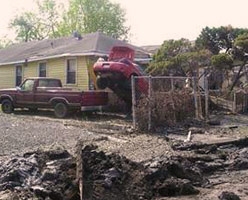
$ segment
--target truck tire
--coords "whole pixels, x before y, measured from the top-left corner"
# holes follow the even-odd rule
[[[68,107],[65,103],[59,102],[60,103],[56,103],[54,107],[54,113],[57,118],[65,118],[67,116],[68,112]]]
[[[9,114],[13,112],[14,108],[11,100],[7,99],[3,100],[2,103],[1,108],[3,112]]]
[[[108,79],[106,78],[97,77],[96,82],[97,87],[100,89],[106,89],[108,86]]]

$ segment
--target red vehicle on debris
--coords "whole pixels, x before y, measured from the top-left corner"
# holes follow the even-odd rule
[[[108,101],[108,94],[105,92],[91,91],[79,92],[81,91],[76,91],[70,88],[63,88],[60,80],[52,78],[28,78],[19,87],[11,89],[4,89],[0,90],[0,101],[1,107],[3,112],[8,113],[12,113],[15,108],[28,108],[34,111],[40,108],[53,108],[56,117],[63,118],[67,115],[70,110],[95,110],[107,105]]]
[[[134,50],[128,47],[122,46],[116,46],[112,48],[111,52],[107,61],[100,60],[94,64],[94,72],[97,77],[96,83],[98,88],[102,89],[109,88],[114,92],[129,105],[133,104],[132,103],[131,92],[131,76],[144,76],[144,73],[141,67],[134,63],[134,54],[135,54]],[[140,91],[141,92],[146,93],[148,89],[148,84],[146,80],[142,78],[137,78],[136,82]]]

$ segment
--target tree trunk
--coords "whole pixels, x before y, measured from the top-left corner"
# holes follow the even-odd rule
[[[235,79],[230,89],[230,91],[231,93],[233,89],[237,83],[241,76],[240,77],[240,73],[241,73],[243,69],[246,64],[246,61],[243,61],[245,62],[241,65],[243,66],[240,66],[240,68],[236,77],[235,78]]]

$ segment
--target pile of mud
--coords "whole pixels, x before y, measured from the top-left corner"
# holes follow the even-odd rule
[[[172,197],[190,195],[200,195],[201,188],[211,188],[215,183],[210,180],[211,175],[217,172],[223,173],[232,171],[248,169],[248,148],[244,146],[231,145],[213,146],[204,146],[196,148],[193,146],[184,147],[184,150],[190,149],[196,153],[187,157],[178,156],[170,157],[160,157],[144,163],[136,163],[118,155],[104,152],[99,150],[97,146],[88,145],[80,148],[80,160],[82,168],[81,175],[83,184],[81,190],[83,194],[83,199],[92,200],[119,200],[154,199],[162,197]],[[35,152],[27,153],[22,156],[16,156],[4,159],[0,158],[0,199],[27,199],[80,200],[78,181],[76,175],[78,163],[74,157],[64,150],[55,150],[53,151]],[[227,196],[234,196],[221,190],[216,198],[223,199]]]
[[[198,194],[200,192],[193,186],[200,186],[207,183],[206,181],[201,175],[188,161],[178,157],[170,158],[164,161],[164,160],[149,162],[141,164],[133,162],[125,158],[113,154],[107,155],[103,152],[98,150],[96,146],[86,146],[82,151],[84,173],[83,184],[84,198],[87,199],[112,200],[117,199],[121,200],[132,199],[151,199],[155,197],[169,197],[174,196]]]
[[[76,167],[74,158],[65,150],[53,150],[55,151],[35,152],[27,153],[22,156],[15,156],[8,158],[0,160],[0,199],[58,199],[56,200],[65,199],[78,199],[78,195],[77,186],[75,183],[75,169]]]

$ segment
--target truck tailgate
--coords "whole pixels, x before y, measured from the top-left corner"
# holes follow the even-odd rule
[[[93,91],[85,91],[87,92],[83,92],[82,99],[82,106],[106,106],[108,103],[108,94],[107,92]]]

